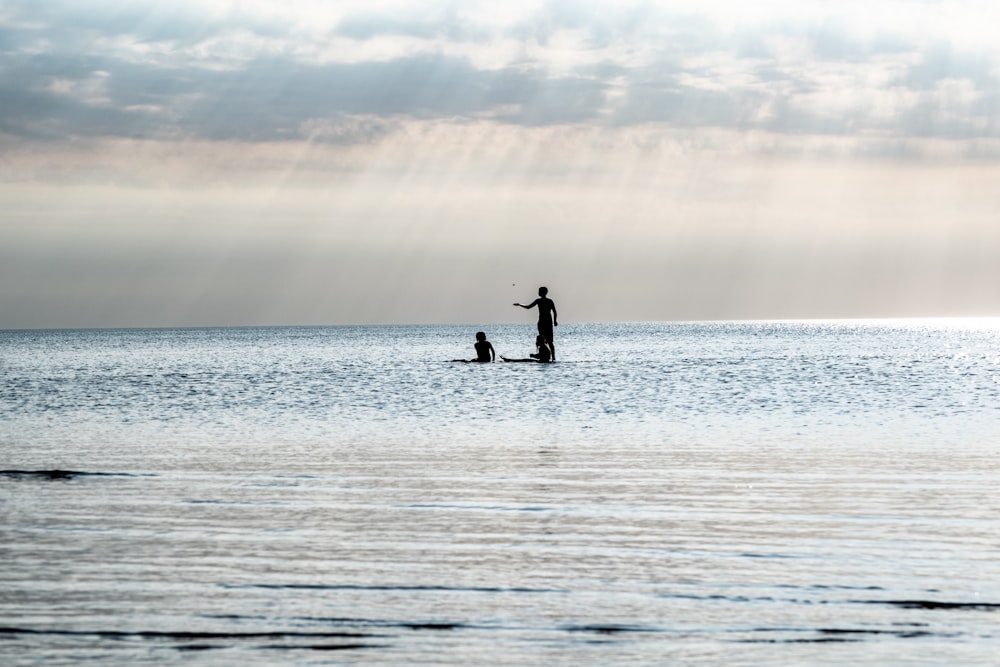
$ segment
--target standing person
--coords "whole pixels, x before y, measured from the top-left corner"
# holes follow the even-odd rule
[[[554,362],[555,358],[553,331],[553,327],[558,325],[556,308],[554,302],[547,297],[548,289],[543,286],[538,288],[538,293],[539,297],[529,304],[525,305],[518,303],[513,303],[514,306],[528,309],[537,306],[539,311],[538,328],[538,332],[548,343],[552,353],[552,359]]]

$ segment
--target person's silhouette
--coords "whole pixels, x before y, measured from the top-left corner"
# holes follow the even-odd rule
[[[547,363],[554,360],[550,344],[547,342],[541,334],[536,337],[536,352],[529,355],[530,358],[514,359],[510,359],[501,355],[501,359],[506,362],[534,362]]]
[[[488,341],[484,332],[481,331],[476,333],[476,343],[473,345],[477,353],[477,362],[490,362],[495,361],[495,351],[491,343]]]
[[[553,327],[558,326],[556,306],[552,300],[547,297],[548,289],[543,286],[538,289],[538,298],[531,303],[526,305],[514,302],[514,306],[529,309],[538,306],[539,316],[537,327],[539,335],[543,337],[550,347],[553,361],[555,360]]]
[[[492,344],[486,338],[486,334],[481,331],[476,333],[476,341],[474,345],[477,355],[477,359],[453,359],[452,362],[461,362],[465,363],[478,362],[489,363],[495,361],[496,354]]]

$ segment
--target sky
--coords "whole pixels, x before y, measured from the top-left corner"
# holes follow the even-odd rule
[[[510,304],[534,298],[538,285],[548,285],[562,322],[1000,316],[1000,4],[962,0],[611,2],[222,1],[0,0],[0,328],[518,322],[532,317]]]

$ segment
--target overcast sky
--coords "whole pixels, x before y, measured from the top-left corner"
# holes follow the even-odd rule
[[[734,319],[1000,315],[1000,5],[958,0],[798,2],[409,2],[4,0],[0,5],[0,328],[449,322],[479,324],[531,319],[509,305],[548,285],[563,321]]]

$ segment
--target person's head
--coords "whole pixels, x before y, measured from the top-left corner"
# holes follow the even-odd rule
[[[484,332],[480,331],[475,334],[476,339],[481,342],[486,340],[486,335]]]
[[[546,296],[548,292],[548,288],[543,286],[538,288],[538,294],[541,298]]]
[[[546,340],[543,335],[538,335],[536,338],[536,346],[540,348],[545,346],[546,344]]]

